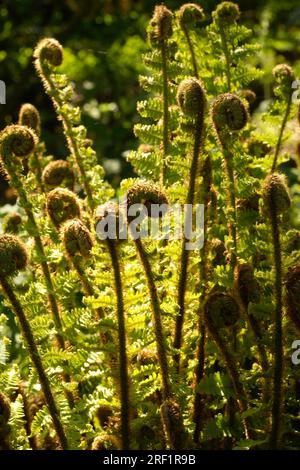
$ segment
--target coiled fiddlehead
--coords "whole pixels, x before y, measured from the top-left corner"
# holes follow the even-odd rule
[[[55,227],[58,228],[66,221],[69,219],[80,218],[81,214],[81,208],[78,199],[75,194],[71,191],[65,188],[56,188],[50,192],[47,197],[47,204],[46,206],[48,214]]]
[[[42,175],[42,179],[44,186],[48,189],[54,189],[57,187],[65,187],[72,191],[74,190],[75,178],[74,170],[68,161],[62,160],[56,160],[49,163],[44,169]]]
[[[21,215],[16,212],[9,212],[3,219],[2,225],[4,233],[8,233],[17,234],[19,231],[22,224],[22,219]]]
[[[29,103],[24,103],[21,107],[19,112],[19,116],[18,123],[20,125],[26,126],[33,130],[36,134],[36,135],[40,135],[40,116],[38,111],[36,107]]]

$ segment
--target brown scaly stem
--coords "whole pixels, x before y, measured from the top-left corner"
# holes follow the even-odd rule
[[[130,431],[129,427],[130,417],[129,388],[128,365],[126,345],[126,336],[125,317],[123,295],[123,289],[118,255],[118,251],[115,240],[106,239],[107,247],[111,256],[117,302],[118,329],[119,369],[119,378],[121,410],[121,425],[122,447],[124,451],[130,448]],[[88,296],[95,296],[96,291],[90,281],[83,268],[82,264],[83,260],[91,255],[91,250],[93,246],[93,239],[88,229],[80,219],[73,219],[66,222],[62,229],[63,242],[68,258],[77,272],[78,276],[81,281]],[[116,359],[111,353],[109,356],[111,368],[115,367]],[[108,335],[104,334],[101,337],[103,344],[107,343]],[[102,309],[97,309],[98,315],[103,319],[103,313]],[[104,208],[103,217],[105,217],[106,213]]]
[[[194,203],[195,197],[195,188],[201,148],[203,144],[204,119],[205,99],[203,90],[200,82],[195,79],[187,79],[179,84],[177,98],[182,110],[186,115],[194,118],[194,138],[192,160],[190,169],[188,189],[186,203],[190,209]],[[179,373],[180,365],[180,351],[182,340],[182,335],[185,312],[185,298],[188,270],[189,258],[190,252],[186,247],[188,239],[185,233],[182,243],[180,262],[180,269],[178,285],[178,295],[177,302],[179,307],[179,311],[175,323],[175,330],[173,347],[178,350],[174,357],[177,370]],[[189,217],[185,216],[185,226],[188,218]]]
[[[270,439],[270,446],[272,450],[280,449],[281,433],[281,426],[283,406],[283,380],[284,376],[283,341],[282,317],[283,313],[282,278],[282,254],[280,237],[279,216],[290,208],[291,202],[284,176],[277,173],[272,173],[265,180],[262,194],[265,206],[270,219],[272,232],[274,266],[275,270],[275,275],[274,294],[275,298],[274,329],[274,358],[273,381],[272,425]]]
[[[248,116],[245,106],[240,98],[233,94],[229,93],[225,93],[217,97],[214,102],[212,108],[212,117],[214,126],[223,155],[225,169],[227,177],[227,196],[229,208],[228,212],[229,216],[229,234],[233,241],[233,249],[231,255],[231,265],[234,268],[238,254],[238,245],[236,203],[236,187],[234,175],[233,160],[233,155],[229,145],[232,145],[232,141],[230,138],[230,131],[236,131],[240,130],[246,125]]]
[[[42,389],[44,394],[48,409],[52,419],[55,430],[61,446],[63,450],[68,450],[68,444],[66,435],[60,419],[59,412],[52,393],[49,381],[43,366],[30,325],[25,315],[22,307],[14,293],[9,283],[5,278],[1,276],[0,281],[3,290],[9,300],[16,315],[19,321],[23,335],[28,347],[28,351],[33,364],[37,372]]]
[[[126,342],[126,333],[125,318],[123,294],[123,289],[120,269],[117,242],[114,240],[108,240],[107,243],[110,254],[114,273],[115,291],[117,299],[118,332],[119,360],[119,375],[121,394],[121,428],[122,446],[123,450],[130,450],[130,429],[129,425],[130,421],[130,409],[129,388],[128,365]]]
[[[210,321],[208,323],[208,328],[210,333],[217,345],[225,361],[234,389],[239,408],[241,413],[245,413],[247,410],[247,401],[246,394],[238,373],[237,367],[233,358],[227,347],[219,334],[218,329],[213,326]],[[242,418],[246,440],[247,439],[253,439],[253,433],[250,425],[249,418]]]
[[[195,78],[199,78],[196,56],[194,48],[190,34],[190,30],[195,29],[199,26],[199,24],[205,17],[204,11],[200,5],[192,3],[188,3],[182,5],[178,13],[179,24],[185,36],[188,46],[190,52],[193,69]]]
[[[130,444],[129,421],[130,420],[129,389],[128,364],[126,346],[126,340],[125,317],[120,270],[117,252],[116,253],[117,248],[113,245],[114,241],[108,241],[107,243],[110,253],[113,266],[115,283],[115,290],[117,298],[118,327],[119,363],[120,368],[119,375],[119,383],[121,390],[121,426],[122,446],[123,450],[130,450]],[[95,296],[95,290],[83,269],[78,258],[74,257],[72,259],[72,263],[85,289],[86,295],[91,296]],[[103,318],[103,311],[101,308],[97,308],[97,313],[99,318]],[[102,344],[106,344],[108,339],[102,332],[101,337]],[[111,356],[111,364],[114,368],[114,360]]]
[[[203,196],[204,212],[203,241],[203,245],[200,252],[201,256],[200,267],[200,296],[199,294],[200,304],[198,314],[198,331],[199,337],[196,355],[197,364],[195,369],[194,388],[200,383],[204,376],[205,353],[206,335],[206,329],[204,317],[203,306],[207,292],[207,267],[208,245],[207,235],[208,223],[208,212],[207,208],[210,200],[211,178],[210,160],[207,160],[207,164],[206,169],[209,171],[205,171],[205,166],[202,174],[203,178],[203,188],[202,192]],[[193,420],[195,424],[194,437],[193,435],[194,442],[198,443],[202,425],[201,421],[203,402],[203,398],[200,392],[196,392],[194,397],[193,412]]]
[[[282,391],[283,371],[283,343],[282,320],[283,301],[282,298],[282,263],[281,250],[280,235],[278,217],[275,210],[270,212],[271,219],[273,243],[273,250],[275,270],[275,299],[276,303],[275,308],[275,331],[274,348],[275,352],[274,357],[273,397],[272,410],[272,424],[270,440],[270,446],[272,450],[278,449],[280,445],[280,432],[283,403]]]
[[[162,392],[163,404],[161,409],[162,421],[166,439],[170,448],[175,450],[181,448],[181,441],[183,437],[179,435],[178,430],[174,429],[174,424],[162,411],[165,407],[165,406],[173,401],[169,375],[169,371],[166,350],[166,343],[162,326],[160,304],[152,270],[141,240],[138,238],[134,240],[139,257],[143,266],[149,293],[153,317],[154,330],[156,341],[157,353],[160,370],[162,381]],[[178,407],[178,420],[181,424],[181,415]]]
[[[224,159],[225,167],[228,181],[227,194],[227,198],[230,209],[229,226],[229,233],[233,241],[234,255],[231,259],[233,266],[235,265],[235,262],[238,255],[237,234],[237,215],[236,208],[235,185],[235,181],[234,174],[232,166],[232,157],[229,153],[225,148],[225,144],[222,140],[222,144]]]
[[[163,401],[171,397],[171,390],[169,376],[169,371],[166,350],[166,346],[161,319],[160,303],[157,291],[151,266],[141,240],[138,238],[134,240],[139,257],[143,266],[149,292],[154,323],[154,329],[156,341],[158,358],[162,380],[162,393]]]
[[[163,115],[162,119],[163,123],[163,131],[162,154],[160,173],[160,181],[161,185],[165,185],[166,169],[166,158],[168,153],[169,141],[169,131],[168,127],[169,119],[169,94],[168,71],[168,39],[172,36],[173,30],[172,23],[173,19],[173,15],[171,11],[163,5],[157,5],[154,10],[154,13],[149,25],[148,34],[149,41],[152,47],[158,50],[161,57],[162,65],[161,69],[162,75],[162,80],[163,88],[162,92],[163,110]]]
[[[191,39],[188,29],[185,26],[182,28],[186,38],[191,56],[192,63],[193,67],[194,76],[198,79],[199,78],[198,69],[195,53],[193,45]]]
[[[224,27],[220,24],[219,28],[221,40],[225,58],[226,68],[227,92],[231,92],[231,76],[230,57],[228,45],[228,44],[225,31],[224,32]]]

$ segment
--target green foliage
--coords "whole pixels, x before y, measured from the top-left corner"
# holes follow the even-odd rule
[[[166,445],[174,449],[210,448],[225,449],[294,448],[298,446],[299,372],[289,359],[295,328],[300,328],[295,307],[298,284],[291,286],[291,273],[298,272],[299,250],[299,170],[294,169],[290,199],[284,178],[278,175],[288,160],[289,130],[296,110],[286,80],[275,71],[275,93],[263,110],[259,108],[253,113],[246,88],[261,81],[265,71],[258,68],[256,58],[261,52],[249,29],[241,24],[237,14],[221,19],[220,4],[210,23],[187,21],[183,29],[180,13],[157,8],[148,30],[149,40],[146,47],[135,35],[110,48],[108,59],[112,64],[121,46],[123,70],[113,72],[130,81],[129,66],[135,61],[138,50],[147,50],[138,66],[144,97],[136,106],[141,119],[133,128],[140,145],[137,150],[128,152],[127,157],[137,176],[123,181],[116,192],[104,179],[105,174],[84,126],[68,74],[84,79],[86,66],[91,72],[99,65],[93,53],[78,53],[82,68],[75,66],[75,52],[52,39],[44,39],[34,52],[35,66],[61,123],[68,150],[67,164],[54,165],[58,158],[47,157],[44,142],[26,127],[8,126],[0,135],[2,165],[19,197],[11,217],[19,221],[17,231],[29,254],[29,265],[25,272],[16,274],[22,263],[8,270],[5,262],[11,260],[3,248],[1,258],[0,281],[3,288],[0,323],[0,387],[10,400],[11,411],[4,443],[12,449],[58,449],[63,446],[73,449],[101,449],[106,446],[137,449],[162,449]],[[130,203],[143,202],[149,208],[155,202],[204,204],[203,246],[186,254],[182,239],[100,240],[97,235],[98,206],[111,200],[121,201],[128,192]],[[53,177],[50,195],[46,176],[55,166],[71,174],[71,184],[58,189]],[[273,179],[280,183],[279,195],[286,204],[284,213],[276,209]],[[42,378],[44,370],[54,402],[51,407]],[[278,364],[285,359],[285,367],[278,393]],[[92,116],[99,106],[89,101],[83,109]],[[41,364],[38,368],[29,345],[35,344]],[[31,137],[31,145],[23,148],[23,135]],[[285,299],[285,279],[288,274],[288,295]],[[2,227],[12,234],[6,218]],[[15,235],[2,235],[1,240],[14,239]],[[60,426],[68,443],[61,442]],[[58,410],[56,424],[52,407]],[[175,339],[179,328],[182,341]],[[25,329],[22,314],[29,324]],[[56,207],[52,207],[54,191]],[[27,341],[32,333],[33,343]],[[171,230],[176,221],[171,219]]]

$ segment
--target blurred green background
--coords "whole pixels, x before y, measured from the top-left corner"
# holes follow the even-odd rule
[[[137,120],[136,103],[141,97],[137,76],[143,71],[141,53],[147,49],[145,29],[156,2],[144,0],[65,0],[2,0],[0,8],[0,79],[6,83],[7,91],[6,104],[0,105],[1,128],[17,120],[19,107],[24,102],[32,102],[41,112],[44,139],[49,153],[63,159],[67,152],[60,125],[32,65],[32,49],[39,39],[46,36],[53,36],[61,42],[65,49],[64,70],[73,82],[76,90],[74,100],[82,109],[82,116],[99,159],[105,167],[107,178],[117,187],[120,179],[133,174],[124,157],[124,152],[136,147],[137,143],[132,132],[133,126]],[[242,12],[242,20],[254,30],[255,34],[264,47],[263,55],[259,58],[270,71],[276,62],[286,60],[291,64],[298,64],[300,57],[300,4],[298,0],[282,1],[272,1],[247,0],[238,2]],[[201,4],[209,17],[211,12],[219,2],[202,0]],[[0,186],[0,203],[8,199],[7,187],[2,180]],[[165,5],[174,10],[186,2],[166,0]]]

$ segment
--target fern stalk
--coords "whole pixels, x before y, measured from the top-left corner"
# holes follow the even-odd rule
[[[275,299],[276,303],[275,308],[275,327],[274,350],[274,365],[272,415],[272,425],[270,439],[270,446],[273,450],[277,449],[280,444],[280,432],[283,401],[282,392],[283,368],[283,343],[282,320],[282,311],[283,307],[282,292],[282,261],[280,235],[278,220],[278,217],[275,211],[271,213],[271,220],[273,243],[273,252],[275,272]]]
[[[71,122],[62,111],[63,106],[65,104],[51,77],[51,70],[62,63],[62,53],[63,53],[61,45],[55,39],[43,39],[38,45],[35,50],[35,62],[34,62],[37,72],[41,79],[46,92],[50,97],[57,112],[62,122],[64,131],[70,152],[78,168],[81,178],[84,190],[86,194],[88,205],[91,211],[96,207],[93,199],[91,186],[86,172],[77,141],[73,131],[73,126]]]
[[[271,223],[273,246],[273,253],[275,273],[274,296],[275,294],[275,309],[274,318],[275,322],[274,341],[274,359],[273,382],[272,422],[270,441],[270,447],[274,450],[280,448],[281,432],[281,426],[283,402],[282,389],[283,391],[283,374],[284,370],[283,355],[283,334],[282,323],[283,307],[282,284],[282,257],[279,222],[279,215],[288,210],[291,203],[284,177],[278,173],[273,173],[265,179],[263,190],[263,198]]]
[[[281,147],[283,135],[288,119],[290,113],[292,101],[293,90],[292,88],[290,93],[289,93],[286,106],[285,111],[283,118],[278,136],[277,142],[276,144],[274,156],[271,171],[272,174],[276,171],[278,158]]]
[[[134,240],[138,254],[142,264],[147,282],[154,322],[154,329],[156,341],[158,358],[162,380],[162,391],[163,401],[171,397],[171,391],[169,375],[169,371],[166,351],[166,347],[161,318],[160,304],[152,270],[147,254],[140,239],[138,238]]]
[[[68,450],[68,441],[62,424],[60,418],[59,413],[51,388],[50,384],[39,354],[31,328],[21,305],[9,283],[4,276],[0,276],[0,283],[4,292],[9,300],[14,311],[17,317],[25,340],[27,344],[29,354],[32,362],[37,372],[48,408],[50,414],[52,419],[55,430],[61,446],[63,450]]]
[[[208,249],[208,226],[209,222],[208,207],[210,200],[210,195],[212,183],[212,173],[210,157],[207,157],[202,168],[202,189],[201,191],[204,207],[203,245],[200,251],[200,255],[201,257],[199,269],[200,279],[200,290],[199,299],[200,303],[198,311],[198,331],[199,337],[196,355],[197,364],[195,370],[194,386],[196,387],[200,383],[204,376],[205,351],[206,337],[206,328],[205,324],[203,306],[207,292],[208,272],[207,259],[209,250]],[[203,400],[201,393],[197,392],[195,394],[193,408],[193,420],[195,424],[194,436],[193,437],[195,442],[198,442],[202,424],[201,420]]]
[[[205,99],[203,88],[201,83],[195,79],[188,79],[181,82],[178,88],[177,98],[183,112],[188,116],[194,119],[194,136],[192,159],[190,169],[188,189],[186,203],[191,208],[194,203],[195,197],[195,190],[197,174],[199,163],[199,157],[203,143]],[[177,300],[179,308],[175,323],[175,330],[173,347],[178,351],[174,357],[177,369],[179,372],[180,364],[180,351],[182,340],[182,334],[185,312],[185,299],[188,270],[189,258],[190,252],[186,248],[186,243],[189,241],[185,235],[182,242],[180,261],[180,269],[178,285],[178,296]],[[185,221],[185,225],[188,218],[186,216]]]
[[[119,363],[119,372],[121,395],[121,429],[122,447],[124,451],[130,449],[130,429],[129,425],[130,421],[130,407],[129,388],[128,365],[126,342],[126,333],[125,318],[123,294],[123,288],[120,269],[118,253],[118,248],[115,240],[108,240],[107,242],[111,257],[114,275],[115,290],[117,301],[118,331]]]
[[[222,47],[224,52],[226,68],[225,70],[227,85],[227,91],[231,93],[231,75],[230,60],[230,56],[228,44],[225,31],[223,25],[220,24],[219,29],[221,39]]]

